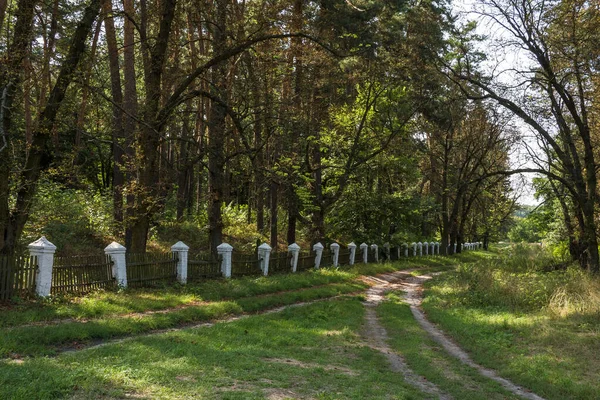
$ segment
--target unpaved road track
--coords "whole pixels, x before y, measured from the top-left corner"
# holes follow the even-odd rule
[[[392,290],[402,290],[406,293],[405,298],[415,319],[424,330],[451,355],[456,358],[462,363],[476,370],[482,375],[497,382],[509,392],[528,400],[543,400],[545,399],[527,390],[500,376],[493,370],[484,367],[474,362],[471,357],[438,328],[429,321],[421,307],[423,290],[422,284],[433,277],[430,275],[412,276],[413,269],[409,271],[399,271],[380,275],[374,278],[367,279],[375,279],[377,283],[368,290],[366,304],[367,310],[367,324],[375,324],[379,326],[384,342],[386,335],[384,328],[380,326],[378,322],[372,304],[377,304],[382,301],[386,292]],[[448,398],[444,394],[439,393],[440,399]],[[369,309],[372,313],[371,319],[376,321],[369,321]],[[432,391],[422,390],[428,393],[434,394]],[[393,369],[395,364],[390,360]]]

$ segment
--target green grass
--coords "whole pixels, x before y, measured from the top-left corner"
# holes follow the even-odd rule
[[[71,295],[60,295],[45,299],[21,300],[5,306],[0,306],[0,328],[61,319],[95,319],[126,314],[169,309],[200,302],[209,302],[229,300],[301,289],[336,283],[348,283],[353,281],[360,275],[371,275],[403,269],[423,267],[433,270],[442,270],[461,262],[487,257],[491,253],[472,252],[453,257],[425,257],[384,264],[358,264],[352,267],[330,268],[294,274],[283,274],[266,277],[252,277],[229,279],[219,279],[196,282],[191,282],[187,285],[168,285],[156,288],[130,289],[122,291],[98,291],[83,296]]]
[[[491,399],[518,399],[519,397],[513,395],[502,388],[498,383],[483,377],[474,369],[464,365],[454,358],[448,355],[440,345],[433,341],[414,319],[408,305],[401,300],[401,294],[390,293],[387,297],[388,301],[381,304],[377,309],[377,313],[388,334],[390,346],[404,357],[411,369],[439,387],[444,392],[451,395],[457,399]]]
[[[383,355],[363,345],[360,335],[365,307],[356,299],[344,299],[288,309],[278,314],[263,315],[205,328],[190,329],[135,339],[125,342],[56,357],[27,359],[22,363],[0,361],[0,398],[14,399],[91,398],[107,399],[128,397],[162,399],[218,398],[223,399],[302,398],[331,399],[417,399],[426,398],[404,382],[398,374],[391,372]]]
[[[18,327],[5,329],[0,336],[0,356],[5,357],[39,356],[56,353],[57,348],[68,346],[77,346],[100,340],[139,334],[161,329],[165,329],[193,323],[197,323],[244,313],[251,313],[275,307],[331,297],[364,290],[367,285],[358,282],[336,284],[263,296],[256,296],[227,301],[215,302],[184,308],[163,313],[155,313],[130,317],[111,317],[96,319],[86,322],[67,322],[56,325],[42,325]]]
[[[431,320],[437,323],[471,354],[476,362],[495,369],[502,375],[548,399],[600,399],[600,300],[600,284],[598,277],[590,276],[574,267],[564,271],[551,271],[548,266],[555,262],[544,254],[519,250],[521,254],[510,253],[498,261],[460,266],[456,272],[447,274],[427,283],[428,288],[423,306]]]

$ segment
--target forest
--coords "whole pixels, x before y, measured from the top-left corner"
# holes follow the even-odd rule
[[[15,253],[44,233],[65,253],[101,248],[114,239],[136,254],[178,240],[213,251],[224,241],[249,249],[265,240],[275,248],[294,243],[366,241],[400,243],[437,237],[443,252],[454,252],[452,244],[472,241],[527,240],[544,240],[589,271],[599,272],[598,235],[598,89],[600,5],[584,0],[478,0],[469,14],[463,15],[447,0],[212,0],[115,1],[5,0],[0,2],[0,253]],[[522,196],[510,179],[520,173],[531,174],[538,204],[525,218],[515,218]],[[515,162],[517,152],[527,161]]]

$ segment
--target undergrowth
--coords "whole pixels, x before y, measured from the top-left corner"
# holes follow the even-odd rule
[[[542,310],[561,316],[577,313],[594,314],[600,313],[600,281],[576,265],[564,265],[549,252],[536,246],[518,245],[505,251],[500,257],[488,259],[478,263],[463,263],[458,266],[455,273],[446,278],[457,293],[451,300],[460,304],[474,306],[507,308],[513,310],[531,311]]]

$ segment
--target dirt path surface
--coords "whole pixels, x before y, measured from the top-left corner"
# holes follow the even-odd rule
[[[450,395],[443,393],[437,386],[411,370],[402,357],[389,347],[387,343],[388,336],[386,330],[379,322],[376,314],[375,309],[383,300],[386,291],[403,288],[400,284],[390,283],[392,281],[402,279],[408,279],[411,275],[405,271],[392,274],[381,275],[376,278],[372,277],[364,278],[372,281],[376,284],[367,290],[364,304],[366,308],[366,319],[365,338],[371,348],[384,354],[390,363],[392,370],[403,375],[406,382],[423,392],[430,394],[442,400],[449,399],[453,399]]]
[[[482,375],[497,382],[510,392],[523,398],[531,400],[543,400],[545,399],[527,390],[500,376],[493,370],[484,367],[474,362],[469,355],[427,319],[424,312],[421,307],[423,290],[422,286],[424,282],[432,278],[432,275],[413,276],[405,271],[400,271],[392,273],[378,276],[379,279],[385,282],[387,286],[383,285],[381,293],[379,295],[381,299],[384,292],[389,290],[398,289],[402,290],[406,292],[405,298],[410,307],[413,316],[424,330],[451,355],[464,364],[475,369]]]

